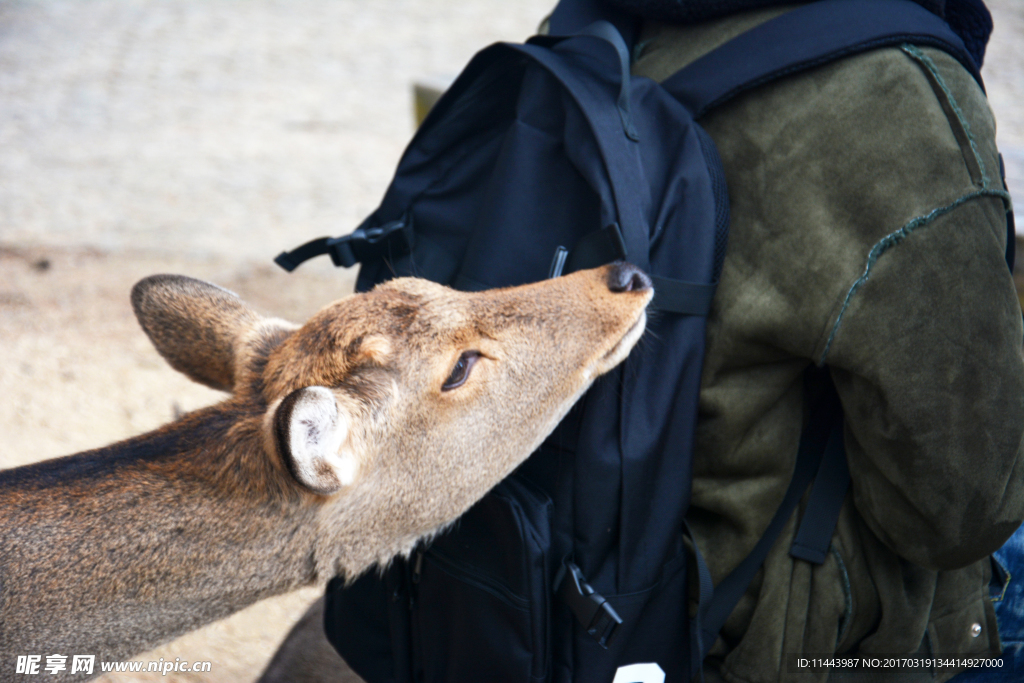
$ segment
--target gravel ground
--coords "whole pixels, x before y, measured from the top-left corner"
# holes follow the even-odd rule
[[[266,313],[300,321],[329,301],[351,291],[353,274],[333,270],[324,258],[288,276],[269,263],[274,254],[317,236],[347,232],[375,207],[412,129],[411,82],[454,75],[477,49],[496,40],[520,40],[531,33],[555,0],[373,0],[0,0],[0,327],[0,432],[0,468],[98,446],[157,426],[177,414],[217,400],[220,394],[193,384],[166,367],[134,323],[127,298],[132,283],[153,272],[180,272],[214,281],[235,290]],[[214,662],[207,676],[108,676],[104,681],[252,681],[316,591],[311,589],[265,602],[137,659],[180,658]],[[997,24],[984,71],[1012,187],[1024,206],[1024,57],[1024,1],[988,0]]]
[[[499,39],[521,39],[533,32],[551,0],[505,3],[498,0],[278,0],[94,0],[90,2],[48,0],[39,2],[0,2],[0,149],[0,238],[5,242],[85,245],[113,250],[127,248],[261,260],[313,235],[345,233],[374,208],[412,131],[410,82],[418,77],[456,73],[479,47]]]

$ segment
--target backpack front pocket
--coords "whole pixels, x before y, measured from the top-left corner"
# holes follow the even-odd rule
[[[414,555],[412,562],[412,624],[415,680],[430,683],[469,681],[514,682],[547,680],[549,665],[549,561],[551,500],[524,479],[510,476],[461,518],[454,528]]]

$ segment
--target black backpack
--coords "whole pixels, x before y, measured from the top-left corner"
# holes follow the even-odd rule
[[[621,259],[629,260],[651,275],[656,293],[647,336],[622,366],[598,380],[536,454],[462,517],[451,530],[380,572],[369,572],[347,587],[337,578],[328,585],[325,625],[330,642],[368,683],[684,681],[692,677],[811,481],[816,481],[790,553],[811,562],[823,563],[849,480],[842,443],[842,414],[833,388],[811,372],[811,390],[819,393],[802,438],[792,484],[760,543],[744,563],[712,591],[710,577],[685,525],[706,320],[724,256],[729,218],[728,195],[715,145],[695,120],[738,93],[798,71],[872,48],[909,43],[939,47],[957,58],[980,81],[978,70],[962,41],[941,19],[909,0],[824,0],[793,10],[734,39],[662,82],[629,76],[633,21],[589,0],[563,0],[551,18],[551,35],[534,37],[525,44],[497,44],[480,52],[431,111],[404,154],[380,207],[349,236],[317,239],[277,259],[288,271],[312,256],[328,253],[337,266],[362,264],[356,289],[364,291],[394,276],[419,276],[466,290],[518,285]]]

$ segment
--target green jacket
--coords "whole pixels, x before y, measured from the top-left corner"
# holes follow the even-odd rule
[[[827,674],[791,673],[787,653],[999,653],[1001,648],[989,590],[989,557],[1024,520],[1024,466],[1018,467],[1024,423],[1024,372],[1021,311],[1004,257],[1008,198],[1002,190],[994,141],[995,123],[982,92],[967,71],[941,51],[908,47],[876,50],[756,89],[700,120],[716,142],[727,175],[731,205],[731,237],[709,325],[698,425],[691,524],[716,583],[751,551],[782,499],[794,466],[803,410],[802,373],[810,363],[828,364],[844,406],[846,451],[853,481],[825,564],[816,567],[787,555],[798,519],[794,515],[712,650],[713,678],[754,683],[827,680]],[[634,72],[661,80],[731,37],[783,11],[775,8],[686,27],[647,24]],[[956,671],[946,669],[935,680],[948,680]]]

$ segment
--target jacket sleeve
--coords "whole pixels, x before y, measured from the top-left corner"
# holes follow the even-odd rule
[[[1024,519],[1024,469],[1021,459],[1024,430],[1024,364],[1021,351],[1021,310],[1005,260],[1006,207],[994,144],[994,125],[980,89],[950,59],[918,52],[914,58],[931,82],[963,157],[962,183],[934,182],[925,175],[907,183],[900,201],[920,208],[907,213],[902,224],[870,245],[860,274],[841,292],[816,350],[817,361],[829,364],[846,415],[846,447],[853,483],[854,502],[870,528],[890,549],[914,563],[934,570],[963,567],[998,549]],[[921,139],[917,153],[927,153],[927,139]]]
[[[852,477],[854,501],[871,530],[897,553],[924,568],[949,569],[967,565],[996,550],[1024,520],[1024,469],[1021,465],[1021,443],[1024,432],[1024,365],[1021,358],[1021,313],[1003,257],[999,230],[1005,230],[1000,200],[978,198],[958,207],[880,258],[867,279],[849,301],[826,354],[846,415],[846,449]]]

